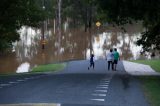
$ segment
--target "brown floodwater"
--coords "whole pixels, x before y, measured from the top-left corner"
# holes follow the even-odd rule
[[[135,41],[136,41],[138,37],[140,37],[142,31],[144,30],[142,26],[138,24],[134,24],[136,25],[126,25],[125,28],[127,32],[124,32],[121,28],[108,26],[98,28],[94,28],[89,32],[84,32],[84,29],[67,29],[67,27],[61,32],[60,33],[56,32],[51,28],[45,31],[44,38],[46,42],[45,47],[43,50],[41,40],[42,36],[41,31],[40,29],[36,29],[24,26],[19,32],[20,34],[20,41],[13,43],[14,47],[13,46],[12,52],[0,56],[0,74],[9,73],[18,73],[27,72],[38,65],[45,64],[60,62],[74,60],[89,59],[90,53],[94,52],[96,59],[104,59],[105,57],[106,52],[108,52],[110,48],[117,48],[122,60],[127,60],[146,59],[150,59],[151,57],[151,53],[149,53],[141,54],[142,49],[140,46],[136,46]]]

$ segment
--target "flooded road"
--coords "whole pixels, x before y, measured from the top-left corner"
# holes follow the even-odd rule
[[[42,43],[41,39],[42,37],[41,30],[39,29],[35,29],[28,27],[22,27],[20,31],[19,30],[21,40],[13,44],[14,46],[12,52],[4,55],[0,56],[0,74],[7,73],[17,73],[28,72],[34,67],[41,64],[47,64],[51,63],[67,61],[72,60],[89,59],[90,53],[94,52],[96,59],[104,59],[105,57],[105,53],[109,51],[110,48],[117,48],[122,60],[129,60],[138,59],[151,58],[149,53],[144,55],[146,56],[142,56],[140,53],[141,51],[141,47],[137,46],[136,46],[135,42],[140,35],[140,34],[144,29],[139,25],[130,25],[126,26],[126,32],[122,31],[120,28],[110,27],[111,26],[104,27],[99,29],[95,28],[90,32],[84,32],[84,29],[66,29],[66,27],[64,31],[61,32],[60,44],[59,41],[58,43],[59,39],[57,31],[54,35],[54,30],[50,28],[50,29],[45,31],[44,37],[45,41],[45,49],[42,49]]]

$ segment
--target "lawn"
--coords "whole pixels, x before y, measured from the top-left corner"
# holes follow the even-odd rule
[[[152,106],[160,106],[160,76],[145,76],[147,77],[143,77],[139,78],[142,80],[143,87],[145,94],[151,105]],[[138,60],[134,61],[131,62],[134,62],[143,64],[150,65],[155,71],[160,72],[160,60]]]
[[[139,79],[143,80],[142,81],[143,85],[143,87],[145,94],[151,105],[152,106],[160,106],[160,77],[144,77]]]
[[[66,64],[62,63],[58,64],[54,64],[40,65],[38,66],[33,68],[31,72],[34,72],[32,73],[37,72],[53,72],[61,70],[65,68]]]
[[[19,75],[21,75],[19,76],[25,75],[29,73],[29,74],[33,74],[39,72],[54,72],[63,70],[66,66],[66,64],[64,63],[59,63],[57,64],[52,64],[42,65],[38,65],[38,66],[33,68],[32,71],[31,71],[27,73],[20,73],[22,74],[14,73],[10,73],[0,74],[0,77],[5,76]]]

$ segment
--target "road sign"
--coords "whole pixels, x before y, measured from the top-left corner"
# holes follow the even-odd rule
[[[44,45],[48,42],[46,40],[42,40],[41,44],[42,43]]]
[[[96,26],[98,27],[102,24],[99,22],[100,21],[96,22]]]

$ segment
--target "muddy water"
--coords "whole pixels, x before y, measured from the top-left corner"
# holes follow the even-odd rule
[[[12,52],[4,55],[0,57],[0,73],[18,73],[25,72],[29,71],[34,67],[41,64],[46,64],[71,60],[86,59],[90,58],[89,57],[91,52],[94,52],[96,59],[104,59],[105,57],[105,53],[109,51],[110,48],[114,48],[116,47],[121,56],[121,59],[127,60],[132,59],[150,58],[150,55],[148,54],[144,56],[140,55],[141,47],[136,46],[135,43],[136,39],[140,36],[140,32],[144,29],[139,25],[136,25],[132,26],[129,25],[125,27],[127,32],[124,33],[120,28],[111,27],[109,26],[98,29],[99,28],[95,28],[89,32],[84,32],[84,29],[73,29],[62,31],[60,40],[58,40],[59,38],[58,32],[54,33],[53,29],[46,30],[44,35],[46,44],[45,45],[45,49],[42,49],[41,39],[42,37],[41,30],[39,29],[35,29],[28,27],[22,27],[22,28],[19,32],[21,36],[21,40],[17,42],[14,43],[14,46]]]

